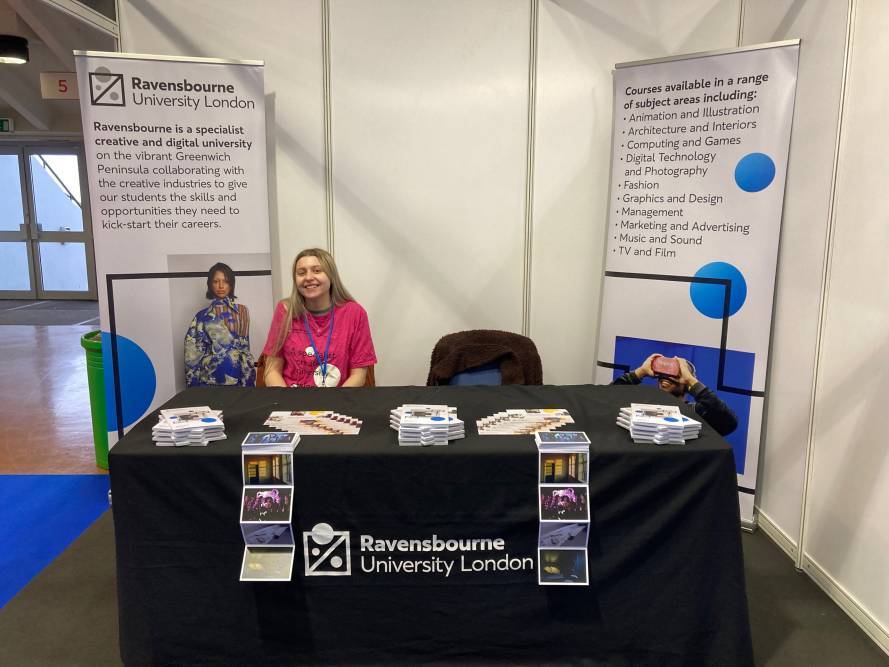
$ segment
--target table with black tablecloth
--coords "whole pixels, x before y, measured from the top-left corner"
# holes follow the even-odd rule
[[[192,388],[178,395],[163,407],[208,406],[223,410],[227,439],[202,447],[157,447],[151,440],[154,412],[111,449],[110,464],[117,552],[121,653],[127,664],[209,663],[258,664],[475,662],[625,664],[752,664],[734,464],[731,448],[705,423],[701,437],[682,446],[637,445],[615,423],[619,408],[632,402],[669,403],[674,399],[654,388],[585,386],[389,387],[350,389]],[[536,569],[440,573],[370,573],[362,569],[372,555],[359,549],[360,534],[382,539],[503,539],[505,552],[465,553],[466,559],[537,556],[538,520],[538,454],[532,436],[479,436],[475,420],[511,408],[567,408],[576,423],[561,430],[583,430],[590,436],[590,495],[589,586],[538,586]],[[244,545],[238,522],[242,489],[240,442],[248,431],[269,430],[261,425],[273,410],[332,410],[364,420],[358,436],[303,436],[294,453],[293,531],[298,545],[290,582],[239,582]],[[389,410],[407,402],[456,406],[467,436],[444,447],[400,447],[389,423]],[[301,535],[320,522],[351,534],[352,576],[305,577]],[[459,560],[461,554],[435,554]]]

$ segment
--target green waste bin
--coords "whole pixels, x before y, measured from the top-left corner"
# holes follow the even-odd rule
[[[81,336],[81,344],[86,352],[86,361],[96,463],[99,468],[108,470],[108,444],[107,421],[101,337],[101,331],[93,331]]]

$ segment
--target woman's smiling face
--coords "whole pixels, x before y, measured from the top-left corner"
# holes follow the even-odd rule
[[[314,256],[306,256],[297,261],[294,278],[299,292],[310,309],[315,310],[325,309],[329,306],[329,294],[331,285],[330,280],[318,258]]]

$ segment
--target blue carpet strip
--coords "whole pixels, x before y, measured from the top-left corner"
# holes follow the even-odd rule
[[[32,579],[61,553],[108,508],[109,479],[107,475],[0,475],[0,575],[0,609]]]

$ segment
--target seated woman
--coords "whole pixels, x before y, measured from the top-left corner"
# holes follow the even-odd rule
[[[291,295],[277,304],[265,347],[265,381],[267,386],[334,387],[338,386],[355,387],[364,385],[368,367],[377,363],[366,312],[352,297],[341,282],[333,257],[323,249],[305,249],[297,255],[292,268],[293,287]]]
[[[197,312],[186,334],[184,354],[187,386],[226,385],[255,386],[255,367],[249,344],[249,312],[246,306],[235,303],[235,276],[231,268],[224,263],[217,263],[208,270],[206,298],[213,300],[210,306]]]

